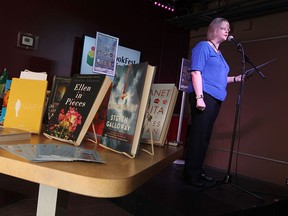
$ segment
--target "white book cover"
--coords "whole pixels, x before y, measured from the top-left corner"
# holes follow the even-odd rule
[[[141,141],[145,143],[151,143],[151,132],[152,134],[153,142],[157,145],[164,145],[164,144],[169,127],[171,119],[174,109],[178,94],[178,91],[175,84],[153,84],[150,93],[150,102],[147,111],[147,113],[150,118],[146,117],[143,127],[143,132]]]

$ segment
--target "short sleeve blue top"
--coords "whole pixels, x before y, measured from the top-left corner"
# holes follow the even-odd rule
[[[200,71],[202,75],[202,79],[203,91],[209,94],[219,100],[224,101],[226,97],[227,93],[226,89],[227,83],[227,77],[230,69],[227,63],[221,53],[217,53],[210,45],[207,41],[201,41],[192,49],[191,64],[191,71]],[[190,81],[188,92],[189,90],[189,93],[193,92],[193,87]]]

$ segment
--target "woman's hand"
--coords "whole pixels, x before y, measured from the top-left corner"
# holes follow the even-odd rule
[[[196,99],[196,108],[202,111],[204,111],[206,107],[206,105],[203,98],[199,98],[201,99]]]
[[[233,79],[233,80],[235,83],[240,82],[241,82],[241,75],[237,75],[239,76],[235,76]]]
[[[241,82],[241,75],[238,75],[233,78],[233,82],[236,83]],[[243,75],[243,80],[246,81],[253,75],[246,74],[248,75]]]

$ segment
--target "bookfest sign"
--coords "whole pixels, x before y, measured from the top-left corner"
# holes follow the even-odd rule
[[[124,66],[125,65],[132,64],[136,64],[140,63],[140,51],[139,51],[125,47],[121,46],[118,46],[118,50],[117,54],[116,63],[118,65]]]
[[[95,55],[95,51],[96,39],[92,37],[86,36],[84,36],[83,52],[82,53],[81,65],[80,74],[93,74],[98,73],[93,71],[93,66]],[[140,56],[141,52],[136,50],[125,47],[119,45],[118,48],[116,56],[116,65],[122,65],[120,66],[131,64],[136,64],[140,62]]]

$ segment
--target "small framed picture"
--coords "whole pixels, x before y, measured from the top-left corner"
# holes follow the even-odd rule
[[[119,42],[119,38],[99,32],[96,33],[96,37],[95,48],[96,46],[93,67],[93,72],[96,73],[100,73],[105,74],[110,76],[114,76],[115,75],[116,63],[118,46]]]
[[[19,32],[18,34],[17,43],[17,47],[18,47],[31,50],[37,50],[38,48],[39,36],[31,34],[32,33],[27,33]]]

